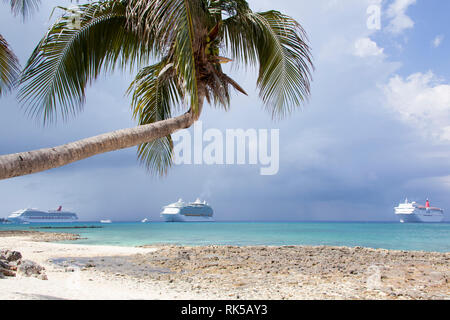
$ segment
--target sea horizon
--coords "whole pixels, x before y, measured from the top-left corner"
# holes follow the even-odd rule
[[[362,247],[378,249],[416,251],[441,252],[450,252],[450,223],[446,222],[433,224],[404,224],[392,221],[380,222],[355,221],[347,222],[300,221],[294,222],[279,221],[275,222],[262,221],[258,222],[234,221],[171,223],[153,221],[146,223],[131,221],[115,221],[105,224],[98,221],[79,221],[71,223],[54,223],[10,224],[0,225],[0,230],[30,230],[48,232],[63,232],[80,234],[81,239],[69,243],[96,245],[129,246],[157,245],[204,246],[216,245],[249,246],[327,246]]]
[[[340,220],[213,220],[215,221],[196,222],[199,223],[389,223],[400,224],[400,222],[396,220]],[[114,223],[134,223],[141,222],[140,220],[110,220]],[[96,220],[79,220],[75,223],[98,223],[101,219]],[[146,223],[175,223],[173,222],[168,222],[161,220],[150,220]],[[430,223],[433,224],[449,224],[450,222],[445,220],[439,223]],[[413,223],[416,224],[431,224],[429,223]],[[194,223],[192,222],[186,221],[181,223]]]

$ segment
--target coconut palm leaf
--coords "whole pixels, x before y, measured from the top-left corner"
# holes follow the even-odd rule
[[[127,21],[125,5],[120,1],[105,1],[79,6],[79,11],[75,12],[67,8],[61,8],[66,12],[50,29],[35,49],[24,70],[21,79],[22,88],[19,93],[19,98],[26,107],[29,114],[33,116],[42,116],[45,123],[57,119],[57,106],[61,107],[61,117],[65,119],[81,110],[85,99],[85,88],[100,74],[101,70],[111,71],[118,65],[122,68],[128,65],[133,68],[134,63],[148,59],[150,51],[135,33],[126,28]]]
[[[183,88],[185,103],[196,112],[198,112],[199,101],[198,83],[199,77],[196,62],[196,53],[201,45],[200,41],[199,33],[204,32],[199,24],[195,25],[197,21],[202,19],[202,10],[200,5],[203,1],[175,0],[168,0],[164,1],[156,0],[130,0],[128,6],[128,14],[131,27],[140,34],[144,34],[148,44],[160,56],[169,55],[170,59],[174,64],[180,84]]]
[[[20,67],[19,62],[16,56],[10,48],[8,44],[4,38],[0,34],[0,96],[6,92],[11,90],[15,84],[20,72]],[[21,15],[24,20],[33,12],[36,11],[40,3],[40,0],[4,0],[4,2],[9,3],[12,13],[16,16]]]
[[[41,0],[4,0],[4,2],[8,2],[10,4],[11,10],[15,16],[20,15],[21,15],[23,19],[25,19],[30,16],[33,12],[37,11],[38,8],[41,2]]]
[[[4,38],[0,34],[0,96],[9,91],[14,87],[16,80],[20,72],[19,62],[17,58],[14,53],[10,49],[8,44]]]
[[[144,68],[140,71],[128,89],[128,93],[132,95],[132,106],[133,116],[139,121],[139,125],[144,125],[171,118],[172,114],[172,110],[176,109],[183,96],[182,90],[178,87],[175,75],[176,71],[172,63],[167,63],[167,58],[161,62]],[[170,135],[147,143],[141,144],[138,148],[138,157],[141,163],[146,166],[149,172],[161,175],[165,175],[173,162],[173,143]]]
[[[169,169],[173,164],[173,142],[170,135],[165,137],[157,139],[153,141],[139,145],[137,154],[141,164],[143,164],[147,169],[149,173],[162,176],[166,175]]]
[[[259,74],[257,82],[260,92],[260,96],[268,109],[274,117],[283,117],[291,112],[295,107],[299,106],[310,94],[311,71],[313,67],[310,49],[308,45],[306,34],[298,22],[288,16],[276,11],[254,13],[240,2],[241,6],[235,6],[234,15],[223,21],[224,40],[233,58],[245,65],[259,65]]]
[[[175,69],[172,63],[168,63],[167,59],[162,62],[143,68],[138,74],[128,89],[127,93],[132,95],[132,107],[133,115],[140,123],[145,124],[170,118],[173,110],[176,110],[184,94],[177,83],[175,75]]]
[[[134,116],[139,119],[139,124],[142,125],[170,118],[173,109],[182,101],[196,113],[199,112],[198,72],[194,53],[199,50],[198,35],[194,35],[194,14],[198,15],[200,10],[195,1],[178,0],[154,1],[149,1],[131,1],[128,8],[128,13],[133,30],[137,33],[144,34],[148,46],[154,48],[157,53],[166,55],[160,63],[145,68],[139,73],[129,89],[129,93],[133,92],[132,107]],[[171,137],[167,136],[139,146],[138,151],[138,157],[150,172],[155,172],[164,175],[173,162],[173,145]]]

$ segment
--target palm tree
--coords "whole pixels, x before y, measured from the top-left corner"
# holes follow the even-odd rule
[[[1,96],[12,89],[20,71],[19,62],[14,52],[10,49],[9,45],[0,33],[0,96]]]
[[[33,173],[61,166],[102,153],[137,146],[139,159],[154,173],[165,174],[172,163],[172,133],[190,127],[199,118],[205,102],[227,110],[230,104],[231,88],[246,94],[239,84],[223,72],[221,64],[232,61],[241,67],[251,66],[259,69],[257,82],[260,98],[274,118],[282,118],[301,105],[310,94],[312,60],[306,34],[300,24],[290,17],[277,11],[253,12],[245,0],[110,0],[81,5],[75,10],[69,10],[52,26],[33,52],[23,72],[19,98],[31,115],[42,118],[45,123],[70,117],[81,110],[85,99],[85,88],[102,72],[110,72],[117,68],[140,68],[128,91],[132,99],[131,108],[140,126],[104,134],[53,148],[0,156],[0,179]],[[174,117],[173,113],[182,113]]]
[[[0,97],[4,94],[9,91],[13,88],[18,77],[20,72],[20,67],[19,62],[16,56],[10,47],[8,43],[0,33]],[[38,7],[40,0],[4,0],[4,2],[8,2],[14,15],[21,15],[24,19]]]

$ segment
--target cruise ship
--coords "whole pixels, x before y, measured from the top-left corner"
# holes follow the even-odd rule
[[[41,211],[37,209],[24,209],[13,212],[10,216],[7,217],[8,220],[14,223],[22,223],[26,224],[31,223],[66,223],[78,221],[78,217],[76,213],[66,211],[62,211],[62,206],[59,206],[58,210]]]
[[[163,211],[161,213],[161,217],[167,222],[213,222],[213,210],[206,201],[202,202],[199,198],[194,202],[189,203],[185,203],[182,199],[179,199],[178,202],[170,204],[170,205],[163,207]]]
[[[5,218],[0,218],[0,224],[10,224],[11,222]]]
[[[443,210],[435,207],[431,207],[428,199],[427,198],[425,206],[417,204],[415,201],[409,202],[407,198],[404,203],[400,203],[397,207],[394,208],[395,212],[401,223],[439,223],[443,221],[444,217]]]

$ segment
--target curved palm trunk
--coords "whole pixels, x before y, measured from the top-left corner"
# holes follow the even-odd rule
[[[198,120],[201,110],[203,99],[199,99],[199,111],[195,114],[191,111],[177,117],[147,125],[139,126],[135,128],[124,129],[92,137],[56,147],[0,156],[0,180],[25,175],[39,172],[63,166],[99,154],[131,147],[167,136],[179,130],[189,128],[194,122]]]

